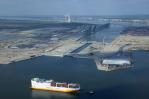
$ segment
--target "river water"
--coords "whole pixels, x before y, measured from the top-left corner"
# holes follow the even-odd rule
[[[81,59],[66,57],[63,58],[51,57],[44,56],[28,60],[10,64],[6,65],[0,65],[0,99],[91,99],[126,99],[149,99],[149,76],[148,78],[149,72],[149,53],[147,52],[133,52],[134,62],[134,68],[129,69],[110,72],[99,71],[96,66],[94,61],[90,59]],[[58,81],[75,82],[80,83],[81,87],[81,91],[80,94],[76,95],[64,93],[51,92],[43,91],[32,91],[30,88],[30,79],[34,77],[38,77],[48,79],[55,79],[53,80]],[[90,94],[87,92],[91,90],[95,90],[95,94]]]
[[[89,36],[87,40],[93,41],[97,41],[102,42],[104,38],[104,41],[109,43],[110,42],[114,40],[115,38],[119,36],[122,31],[126,28],[126,26],[120,25],[110,24],[110,27],[99,31]]]

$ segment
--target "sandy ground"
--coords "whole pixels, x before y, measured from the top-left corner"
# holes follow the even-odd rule
[[[105,46],[103,50],[101,51],[105,53],[108,52],[106,53],[111,52],[117,52],[122,46],[129,45],[129,47],[125,48],[127,47],[123,48],[127,51],[130,50],[149,50],[149,37],[147,36],[131,36],[128,35],[124,36],[120,36],[117,38],[112,42],[106,45]]]
[[[15,62],[28,59],[34,57],[45,55],[50,56],[54,56],[63,57],[63,56],[68,54],[72,51],[78,48],[86,43],[87,42],[83,42],[69,39],[67,40],[63,40],[51,45],[46,46],[48,47],[36,49],[27,48],[23,49],[17,48],[12,48],[14,49],[7,47],[9,46],[16,42],[0,42],[0,64],[7,64],[13,62]],[[122,35],[124,36],[120,36],[113,41],[114,42],[108,43],[107,42],[104,46],[101,42],[91,42],[93,43],[89,46],[85,48],[77,54],[86,54],[94,52],[111,53],[113,53],[119,51],[121,47],[126,45],[129,44],[129,47],[125,48],[126,52],[128,50],[149,50],[149,37],[147,36],[131,36],[125,35],[127,36]]]
[[[74,41],[75,40],[65,40],[61,41],[57,43],[50,45],[45,48],[34,49],[30,48],[21,49],[19,48],[8,48],[9,44],[10,45],[12,44],[8,42],[3,43],[5,42],[1,43],[0,50],[0,64],[7,64],[13,62],[15,62],[23,60],[30,59],[30,58],[44,55],[50,56],[54,56],[63,57],[63,55],[64,55],[83,45],[83,43]],[[3,46],[6,44],[8,46]]]

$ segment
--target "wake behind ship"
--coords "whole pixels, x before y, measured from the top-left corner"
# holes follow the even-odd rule
[[[80,90],[80,85],[75,83],[71,83],[61,82],[63,83],[59,82],[55,82],[54,80],[47,80],[38,78],[35,78],[31,79],[31,87],[32,89],[41,90],[53,91],[62,92],[71,92],[69,93],[74,92],[79,92]]]

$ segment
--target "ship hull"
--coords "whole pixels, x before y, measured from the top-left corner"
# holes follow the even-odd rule
[[[63,89],[59,90],[61,89],[56,89],[44,88],[30,88],[33,90],[40,90],[47,91],[60,92],[70,93],[79,92],[81,90],[75,90],[67,89]]]

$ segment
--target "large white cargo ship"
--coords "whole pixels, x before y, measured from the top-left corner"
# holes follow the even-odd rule
[[[48,80],[36,78],[32,78],[34,79],[31,79],[31,87],[32,89],[41,90],[53,91],[62,92],[71,92],[69,93],[74,92],[79,92],[80,90],[80,85],[75,83],[71,83],[61,82],[56,82],[53,80]]]

